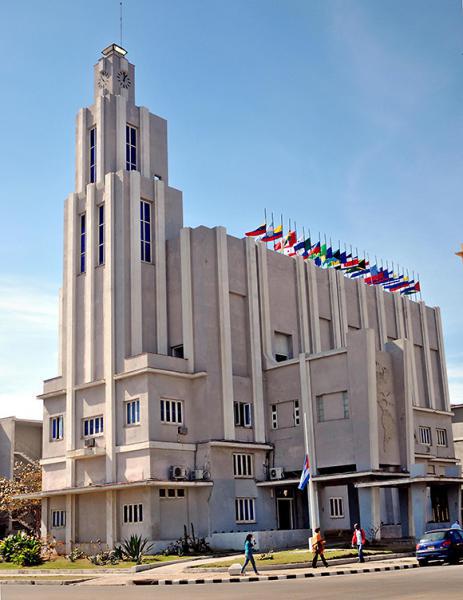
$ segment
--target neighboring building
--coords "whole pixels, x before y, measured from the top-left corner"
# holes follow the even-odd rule
[[[42,421],[19,419],[15,417],[0,418],[0,476],[9,479],[13,479],[15,464],[19,463],[28,464],[32,464],[40,460],[42,453]],[[21,529],[24,525],[11,522],[9,518],[0,513],[0,539],[4,536],[7,531],[17,528]]]
[[[455,455],[460,464],[463,463],[463,404],[455,404],[450,407],[453,412],[452,424],[454,443],[455,451]],[[461,514],[460,523],[463,523],[463,489],[462,491],[462,510]]]
[[[44,383],[43,510],[43,531],[61,540],[83,544],[99,538],[111,545],[136,531],[161,546],[183,534],[183,525],[193,522],[198,535],[208,536],[215,547],[239,547],[245,531],[257,532],[259,543],[275,546],[306,541],[309,523],[320,523],[324,530],[348,530],[358,519],[371,536],[417,536],[426,528],[449,522],[459,514],[461,480],[454,453],[442,334],[439,310],[344,277],[341,273],[273,252],[252,240],[229,237],[224,228],[183,228],[181,192],[168,185],[167,122],[135,104],[134,66],[125,59],[125,51],[114,45],[106,49],[94,69],[95,103],[77,116],[76,188],[65,205],[64,278],[61,300],[60,375]],[[309,518],[306,493],[298,492],[297,485],[304,457],[304,415],[307,421],[314,494]]]

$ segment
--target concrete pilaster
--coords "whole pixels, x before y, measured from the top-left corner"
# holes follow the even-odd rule
[[[194,372],[194,356],[193,325],[193,303],[192,292],[191,269],[191,228],[182,228],[180,232],[181,275],[182,318],[182,330],[183,336],[184,356],[188,363],[188,370],[190,373]]]
[[[106,542],[109,548],[112,549],[118,541],[117,518],[117,506],[116,502],[117,494],[115,491],[106,491]]]
[[[88,172],[89,168],[88,153],[88,109],[83,108],[78,111],[76,122],[76,154],[75,159],[76,163],[75,182],[75,187],[76,193],[84,192],[88,181]]]
[[[300,349],[302,353],[310,353],[311,348],[309,326],[308,304],[306,278],[306,272],[303,257],[295,257],[296,266],[296,281],[297,291],[298,313],[298,323],[299,329]]]
[[[49,523],[48,525],[49,515],[49,498],[42,498],[41,503],[41,519],[40,534],[42,539],[46,539],[48,535]]]
[[[84,381],[87,382],[93,381],[95,371],[94,367],[95,363],[95,299],[94,295],[95,285],[95,273],[97,245],[95,238],[98,229],[96,221],[96,184],[87,184],[87,191],[86,214],[86,266],[84,300],[85,319],[84,344]]]
[[[425,373],[426,384],[428,392],[429,407],[434,409],[438,408],[436,405],[434,385],[429,342],[429,335],[426,314],[426,308],[424,302],[420,300],[419,307],[423,346]]]
[[[126,166],[126,156],[125,152],[126,142],[127,108],[127,103],[125,98],[120,95],[115,95],[116,105],[116,171],[125,170]],[[136,160],[139,160],[138,156]],[[138,149],[137,148],[139,154],[139,147]]]
[[[368,312],[366,296],[366,290],[365,285],[360,282],[357,286],[358,295],[359,297],[360,319],[361,329],[366,329],[369,325]]]
[[[329,288],[330,294],[331,314],[334,348],[341,348],[341,333],[340,316],[338,296],[337,277],[336,279],[337,272],[333,269],[328,269]]]
[[[66,553],[70,553],[72,550],[73,543],[75,543],[75,521],[76,517],[75,512],[75,496],[70,494],[66,496],[66,515],[65,538],[65,543]]]
[[[384,295],[386,292],[379,286],[375,287],[377,313],[378,317],[379,336],[380,350],[384,350],[384,345],[388,342],[386,316],[385,312]]]
[[[365,531],[366,536],[369,541],[375,540],[379,540],[381,536],[380,529],[381,525],[380,512],[380,487],[372,487],[370,488],[358,488],[360,520],[360,525]]]
[[[143,350],[142,305],[141,250],[140,227],[140,204],[141,200],[140,183],[140,174],[136,171],[130,171],[129,176],[130,202],[130,291],[131,355],[134,356],[141,354]],[[151,210],[152,218],[155,211]]]
[[[107,104],[106,98],[103,96],[97,96],[95,103],[96,103],[96,181],[100,184],[104,182],[105,172],[105,162],[106,158],[105,149],[105,135],[104,135],[106,123],[105,122],[105,116]]]
[[[446,361],[442,327],[441,314],[439,307],[435,307],[434,310],[437,334],[439,356],[440,360],[441,377],[442,381],[444,400],[444,410],[450,411],[450,400],[448,382],[448,378],[446,368]]]
[[[319,315],[318,292],[318,286],[316,276],[316,268],[310,261],[306,263],[306,268],[309,294],[310,314],[309,316],[310,320],[310,327],[312,338],[312,353],[317,353],[321,352],[321,345],[320,324]]]
[[[410,309],[410,300],[402,298],[402,302],[404,317],[406,336],[410,343],[410,351],[409,355],[410,359],[411,379],[411,385],[413,397],[413,405],[417,406],[421,406],[417,393],[418,388],[417,381],[416,365],[413,330]]]
[[[163,181],[159,180],[153,180],[155,202],[154,203],[155,254],[156,276],[156,325],[157,353],[167,355],[167,285],[166,262],[165,218],[165,185]]]
[[[142,177],[150,178],[150,118],[148,109],[144,107],[139,107],[140,127],[140,169]]]
[[[339,311],[340,331],[340,339],[341,347],[346,347],[347,343],[348,324],[347,311],[347,306],[345,286],[345,279],[344,275],[340,272],[336,272],[337,285],[338,293]]]
[[[427,516],[427,487],[425,483],[415,483],[410,486],[410,526],[410,536],[419,539],[423,534],[426,528]]]
[[[264,366],[267,367],[275,363],[273,355],[272,342],[272,335],[270,313],[269,286],[268,279],[267,253],[267,249],[262,242],[257,245],[258,268],[259,284],[259,299],[261,319],[262,351],[264,359]]]

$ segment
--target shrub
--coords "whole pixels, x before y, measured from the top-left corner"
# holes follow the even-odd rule
[[[0,544],[0,555],[5,562],[11,562],[20,566],[32,566],[41,564],[43,562],[41,557],[42,545],[40,540],[36,536],[29,535],[23,532],[7,536]]]
[[[118,550],[122,551],[122,555],[129,560],[136,562],[136,564],[141,564],[144,555],[148,553],[152,547],[147,538],[142,538],[140,535],[134,534],[127,539],[123,540],[122,545]]]
[[[72,549],[71,553],[67,555],[67,559],[71,562],[73,563],[77,560],[86,557],[86,554],[77,546]]]

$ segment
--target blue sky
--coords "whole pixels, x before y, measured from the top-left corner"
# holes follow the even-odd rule
[[[168,0],[125,0],[123,43],[137,69],[136,102],[169,120],[170,184],[183,190],[186,225],[225,225],[230,233],[238,236],[261,223],[264,209],[333,239],[420,274],[424,301],[442,308],[452,400],[463,402],[463,328],[461,302],[463,295],[463,264],[454,254],[463,240],[462,191],[463,21],[460,0]],[[41,403],[33,398],[41,389],[41,379],[56,375],[57,347],[57,291],[61,283],[63,200],[74,187],[74,119],[79,107],[92,103],[92,67],[107,44],[119,40],[119,0],[56,0],[1,2],[0,49],[3,58],[0,89],[1,164],[0,197],[4,225],[0,242],[0,416],[41,417]]]

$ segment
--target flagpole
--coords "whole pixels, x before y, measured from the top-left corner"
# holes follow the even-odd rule
[[[314,501],[314,494],[312,474],[312,464],[309,457],[309,467],[310,477],[307,486],[307,495],[309,518],[310,527],[313,535],[315,528],[319,525],[316,521],[316,513]],[[306,456],[309,456],[309,443],[308,439],[307,416],[305,412],[303,414],[304,436],[305,452]]]

